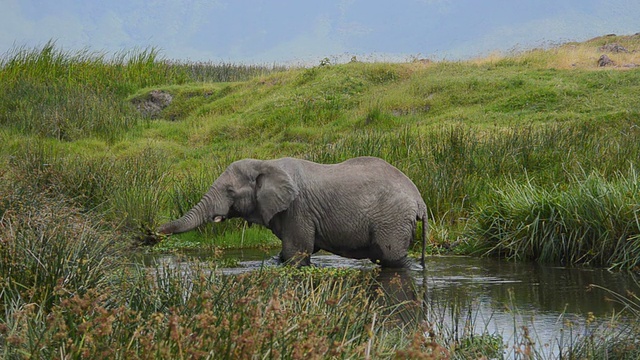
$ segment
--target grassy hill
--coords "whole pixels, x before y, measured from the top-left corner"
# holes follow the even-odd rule
[[[108,57],[101,54],[60,52],[51,43],[40,49],[17,49],[4,57],[0,71],[0,152],[4,193],[15,197],[25,193],[64,197],[95,220],[128,237],[187,211],[230,162],[244,157],[267,158],[290,156],[330,163],[361,155],[380,156],[404,171],[418,186],[430,210],[433,224],[430,237],[434,252],[449,248],[462,253],[492,253],[510,257],[633,268],[640,264],[640,190],[636,171],[640,157],[640,69],[640,36],[604,36],[585,42],[461,62],[361,63],[325,64],[309,68],[292,68],[168,62],[158,58],[153,50]],[[169,246],[209,243],[226,246],[279,245],[268,231],[252,228],[245,232],[240,221],[224,226],[205,226],[199,232],[173,237]],[[13,213],[13,201],[0,202],[0,217]],[[599,68],[598,58],[606,53],[616,65]],[[161,109],[154,102],[159,94],[172,100]],[[143,107],[156,106],[156,113],[138,111]]]
[[[560,264],[585,264],[638,272],[640,265],[640,68],[640,36],[608,36],[581,43],[462,62],[363,63],[325,64],[310,68],[180,63],[159,59],[154,50],[105,56],[96,52],[65,53],[49,43],[41,49],[16,49],[0,59],[0,315],[0,358],[128,358],[241,357],[442,358],[499,357],[506,349],[527,354],[537,341],[526,326],[516,338],[503,339],[501,333],[458,330],[457,324],[476,322],[457,300],[432,314],[427,303],[387,300],[374,271],[318,268],[269,268],[237,276],[219,275],[220,261],[193,262],[186,268],[172,264],[139,267],[129,256],[131,242],[158,224],[185,213],[231,161],[246,157],[268,158],[291,156],[332,163],[360,155],[380,156],[398,167],[416,183],[430,209],[430,251],[497,256]],[[567,318],[566,329],[552,341],[566,357],[597,359],[609,356],[638,359],[638,321],[620,327],[618,314],[596,321],[590,312],[583,325]],[[156,248],[280,246],[268,230],[230,221],[163,240]],[[637,294],[610,294],[625,305],[624,319],[638,319],[640,304]],[[398,309],[405,307],[417,320],[398,324]],[[617,65],[598,67],[600,55],[605,54]],[[455,331],[437,325],[455,323]]]

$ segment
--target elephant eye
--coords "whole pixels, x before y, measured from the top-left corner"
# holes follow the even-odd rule
[[[228,195],[234,197],[236,193],[234,189],[230,187],[229,186],[226,190]]]

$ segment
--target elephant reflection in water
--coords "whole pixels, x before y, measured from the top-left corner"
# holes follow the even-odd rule
[[[402,325],[407,324],[420,324],[425,318],[425,306],[426,287],[418,288],[414,278],[409,269],[381,269],[377,275],[375,284],[371,289],[372,294],[378,298],[388,310],[388,315]]]

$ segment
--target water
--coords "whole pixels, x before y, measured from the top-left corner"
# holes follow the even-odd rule
[[[619,294],[640,293],[637,283],[630,274],[610,272],[604,269],[553,267],[521,262],[517,263],[498,260],[456,256],[434,256],[426,258],[426,272],[417,263],[409,270],[382,270],[377,277],[382,287],[398,303],[403,304],[421,298],[423,304],[434,314],[439,314],[433,326],[463,335],[464,330],[480,334],[500,334],[504,340],[506,357],[513,357],[521,346],[525,329],[539,352],[551,358],[572,339],[582,336],[615,313],[622,311],[624,307],[622,303],[606,300],[612,297],[609,292],[591,285],[597,285]],[[235,250],[226,252],[224,256],[231,259],[240,259],[237,267],[221,269],[225,274],[235,274],[255,270],[265,266],[278,266],[273,258],[277,251],[270,253],[258,250]],[[322,267],[348,267],[370,271],[376,267],[367,260],[352,260],[329,254],[312,255],[312,264]],[[171,263],[177,266],[185,266],[190,256],[202,259],[212,256],[204,252],[179,258],[172,256],[157,256],[146,261]],[[587,325],[587,318],[594,316],[596,320]],[[465,324],[456,324],[456,320],[466,321],[466,328],[461,329]],[[399,310],[399,316],[408,315]]]

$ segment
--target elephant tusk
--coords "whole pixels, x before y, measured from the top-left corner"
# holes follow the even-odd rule
[[[213,221],[216,223],[221,222],[225,220],[225,218],[226,217],[219,215],[215,217],[214,217]]]

